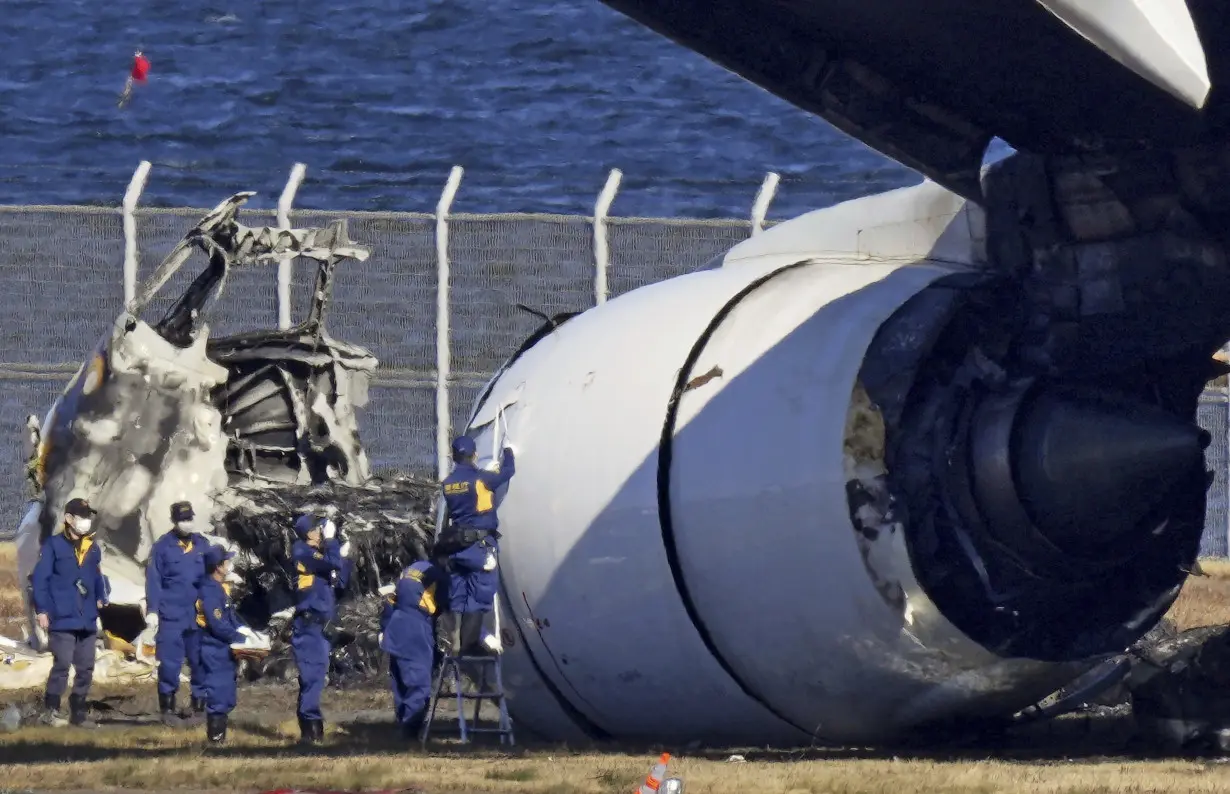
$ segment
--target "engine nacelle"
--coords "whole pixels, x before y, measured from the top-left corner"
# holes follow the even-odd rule
[[[1148,576],[1142,600],[1087,616],[1083,629],[1011,630],[1000,623],[976,572],[995,563],[996,535],[946,570],[933,551],[950,537],[941,516],[985,517],[984,490],[970,485],[978,505],[965,513],[957,498],[927,514],[930,496],[952,493],[944,465],[910,465],[941,423],[925,416],[967,401],[943,396],[933,381],[955,389],[979,354],[954,343],[951,330],[970,311],[963,296],[986,293],[981,211],[931,183],[805,215],[733,248],[722,265],[639,289],[566,321],[504,367],[479,401],[468,429],[481,450],[496,450],[504,437],[517,448],[517,474],[500,498],[503,638],[511,706],[518,721],[546,735],[785,743],[809,739],[870,740],[950,717],[1004,716],[1039,699],[1150,626],[1177,591],[1178,572]],[[1200,455],[1198,431],[1176,418],[1150,416],[1181,441],[1182,469]],[[1006,603],[1030,621],[1056,607],[1038,594]],[[986,422],[978,420],[944,438],[980,442]],[[1043,408],[1010,411],[1009,430]],[[1032,385],[1018,404],[1045,405]],[[971,405],[986,403],[981,391],[965,389]]]

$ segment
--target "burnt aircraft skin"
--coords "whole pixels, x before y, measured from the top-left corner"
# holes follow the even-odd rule
[[[244,227],[235,217],[251,193],[240,193],[221,203],[194,227],[140,290],[50,410],[41,428],[31,420],[28,469],[35,499],[18,534],[22,575],[28,575],[42,541],[62,525],[61,507],[72,495],[85,494],[99,512],[100,537],[117,607],[103,617],[108,629],[127,640],[137,635],[140,622],[132,608],[143,595],[143,564],[154,539],[164,531],[171,502],[192,500],[198,514],[243,551],[236,568],[245,576],[246,612],[267,619],[269,602],[287,599],[260,575],[279,561],[275,554],[262,559],[272,533],[285,540],[295,510],[321,510],[334,501],[356,510],[347,523],[356,551],[355,595],[370,594],[422,551],[423,484],[403,479],[374,480],[358,434],[357,411],[366,403],[367,379],[378,363],[367,350],[332,339],[323,325],[335,268],[341,259],[366,260],[368,251],[349,242],[344,221],[325,229],[289,230]],[[296,327],[211,339],[204,318],[231,268],[258,266],[297,256],[318,261],[317,278],[308,317]],[[141,310],[196,248],[206,252],[208,264],[157,325],[140,320]]]

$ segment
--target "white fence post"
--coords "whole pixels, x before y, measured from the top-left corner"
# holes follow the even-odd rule
[[[286,258],[278,263],[277,278],[277,294],[278,328],[287,330],[291,325],[291,287],[293,267],[293,258]],[[279,229],[291,229],[289,215],[297,191],[305,176],[306,168],[305,164],[295,163],[292,168],[286,184],[277,204],[277,224]]]
[[[622,172],[618,169],[611,169],[606,182],[595,203],[593,225],[595,270],[594,289],[596,305],[604,303],[608,296],[609,243],[606,222],[610,208],[615,198],[622,179]]]
[[[151,166],[150,161],[141,161],[135,170],[124,196],[122,206],[122,220],[125,243],[123,270],[123,283],[124,305],[128,304],[134,299],[138,273],[137,240],[135,218],[136,205],[146,183]]]
[[[751,219],[752,224],[751,235],[754,236],[762,232],[768,209],[774,197],[780,182],[780,175],[774,172],[768,172],[758,192],[753,205]]]
[[[438,266],[436,343],[437,367],[436,399],[437,453],[439,478],[444,479],[449,473],[451,417],[449,399],[449,384],[451,364],[450,316],[448,240],[448,216],[465,170],[460,166],[453,166],[436,208],[436,239]]]

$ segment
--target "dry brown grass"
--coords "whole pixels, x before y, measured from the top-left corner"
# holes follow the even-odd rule
[[[12,543],[0,543],[0,618],[16,617],[24,614],[24,604],[18,580],[16,554],[16,546]]]
[[[172,733],[155,729],[91,732],[32,729],[0,739],[0,770],[5,788],[64,789],[131,789],[255,790],[288,787],[317,787],[359,789],[410,789],[443,793],[482,792],[492,794],[628,794],[643,780],[655,758],[654,754],[584,753],[562,749],[518,754],[467,752],[426,754],[390,747],[358,748],[344,739],[311,754],[289,749],[275,737],[238,731],[224,749],[203,752],[199,734]],[[1111,759],[1025,763],[989,759],[954,762],[910,758],[860,759],[820,754],[749,754],[747,763],[729,763],[717,758],[676,756],[669,773],[684,778],[687,789],[705,794],[745,794],[749,792],[895,794],[902,792],[1075,792],[1230,792],[1230,766],[1190,761],[1126,761]]]
[[[1198,627],[1230,623],[1230,561],[1202,561],[1201,566],[1208,576],[1189,576],[1178,598],[1168,614],[1180,630]]]
[[[254,790],[293,787],[412,789],[450,794],[629,794],[648,772],[657,752],[581,752],[564,748],[523,750],[509,754],[481,750],[421,753],[399,741],[390,726],[359,723],[332,729],[329,746],[309,754],[288,746],[296,730],[292,721],[270,726],[242,720],[232,728],[227,747],[206,751],[201,729],[175,733],[154,727],[108,727],[92,732],[28,727],[15,734],[0,734],[0,789],[87,790],[111,789]],[[1181,760],[1151,761],[1094,757],[1066,760],[1064,754],[1083,755],[1076,745],[1061,741],[1056,756],[1032,760],[976,758],[885,758],[857,752],[763,753],[746,751],[747,763],[726,763],[726,753],[679,755],[672,761],[670,773],[684,778],[688,790],[705,794],[822,794],[899,794],[903,792],[1103,793],[1189,791],[1230,793],[1230,765]],[[1191,577],[1169,615],[1182,628],[1230,622],[1230,563],[1202,563],[1209,577]],[[0,544],[0,616],[21,612],[12,551]],[[272,706],[279,711],[292,709],[293,692],[270,696],[287,702]]]

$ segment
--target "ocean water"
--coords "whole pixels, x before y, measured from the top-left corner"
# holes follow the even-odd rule
[[[309,165],[296,205],[303,208],[432,211],[451,165],[468,169],[454,211],[588,213],[611,167],[625,172],[615,215],[746,217],[766,170],[784,177],[769,217],[783,218],[850,198],[918,182],[920,177],[805,113],[592,0],[214,0],[128,0],[124,2],[5,0],[0,45],[7,67],[0,76],[0,204],[117,204],[139,160],[155,164],[142,203],[157,206],[210,206],[237,189],[258,190],[252,206],[273,206],[293,162]],[[150,77],[123,110],[115,103],[138,47],[152,62]]]

